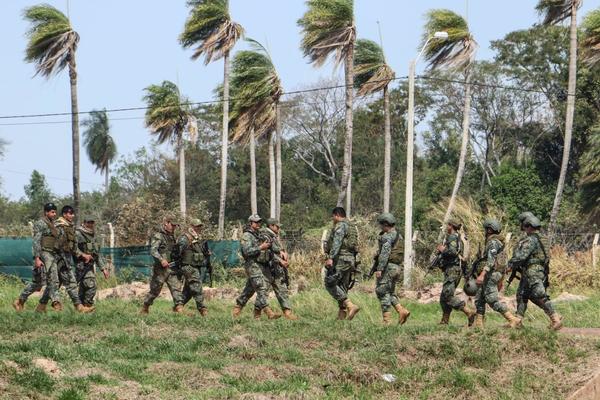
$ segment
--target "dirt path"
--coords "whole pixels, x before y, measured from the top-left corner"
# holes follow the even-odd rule
[[[566,327],[568,328],[563,328],[558,332],[564,335],[581,336],[591,336],[600,337],[600,328],[570,328]]]

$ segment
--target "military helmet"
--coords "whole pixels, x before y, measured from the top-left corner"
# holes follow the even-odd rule
[[[463,288],[464,293],[468,296],[475,296],[477,292],[478,288],[475,278],[472,277],[467,280],[466,280],[464,285]]]
[[[202,226],[204,225],[202,221],[200,219],[196,218],[192,218],[190,221],[190,226],[196,227],[198,226]]]
[[[390,213],[385,212],[380,214],[377,218],[377,222],[380,224],[386,224],[392,226],[396,224],[396,220],[394,216]]]
[[[530,217],[535,217],[533,213],[528,211],[524,212],[522,212],[522,213],[518,215],[518,219],[521,224],[523,224],[526,219]]]
[[[501,224],[495,219],[491,218],[489,218],[484,221],[483,226],[484,230],[489,228],[494,231],[494,232],[499,233],[501,232],[502,228]]]
[[[537,217],[533,216],[532,217],[528,217],[523,221],[523,225],[528,226],[530,226],[536,229],[539,229],[541,226],[541,222]]]
[[[83,222],[86,223],[95,223],[95,219],[92,217],[87,217],[83,219]]]
[[[456,230],[460,230],[462,226],[461,222],[458,219],[454,218],[450,218],[447,222],[447,224],[453,226]]]
[[[261,222],[262,220],[262,218],[257,214],[253,214],[248,217],[248,222]]]
[[[54,203],[50,202],[45,204],[44,205],[44,211],[46,212],[53,211],[51,210],[57,211],[57,207]]]
[[[266,221],[266,225],[269,226],[273,225],[276,226],[280,227],[281,225],[277,219],[275,218],[268,218]]]

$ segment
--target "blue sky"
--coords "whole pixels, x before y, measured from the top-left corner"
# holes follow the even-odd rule
[[[77,57],[79,76],[79,110],[142,106],[143,88],[166,79],[178,81],[182,92],[195,101],[211,100],[214,87],[222,80],[222,60],[206,66],[200,61],[189,60],[191,52],[182,50],[177,41],[188,12],[184,0],[70,0],[70,17],[81,38]],[[358,37],[379,40],[376,21],[380,21],[388,61],[400,77],[407,74],[409,60],[416,55],[425,12],[432,8],[448,8],[464,15],[468,12],[470,26],[480,45],[478,59],[490,58],[489,42],[517,29],[524,29],[538,21],[534,0],[418,0],[354,0]],[[36,169],[45,174],[54,193],[63,195],[71,191],[71,160],[70,125],[67,116],[21,120],[0,120],[0,137],[9,142],[4,160],[0,160],[1,191],[13,200],[21,197],[32,170]],[[0,48],[2,71],[0,75],[0,116],[60,112],[68,112],[70,108],[68,76],[66,71],[48,80],[34,76],[33,66],[23,62],[27,25],[21,17],[23,8],[39,3],[27,0],[5,0],[0,3]],[[329,64],[319,69],[314,68],[303,59],[299,46],[300,36],[296,22],[305,9],[304,0],[229,0],[233,18],[244,26],[247,36],[267,44],[287,90],[293,90],[323,78],[330,78],[340,73]],[[111,126],[121,156],[151,142],[151,138],[143,124],[143,111],[110,114],[111,118],[132,118],[124,120],[113,120]],[[81,151],[81,186],[84,191],[101,188],[103,180]],[[586,0],[579,16],[600,5],[600,0]],[[67,0],[45,0],[50,4],[66,11]],[[53,121],[57,124],[11,126],[4,124]]]

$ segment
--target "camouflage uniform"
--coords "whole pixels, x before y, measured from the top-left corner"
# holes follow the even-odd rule
[[[246,284],[240,296],[235,300],[238,307],[243,308],[255,292],[256,294],[255,307],[255,311],[259,311],[268,306],[267,285],[263,271],[267,266],[259,262],[259,258],[261,254],[260,245],[259,233],[249,227],[244,230],[241,240],[241,249],[244,260],[244,267],[247,277]]]
[[[153,271],[150,283],[150,290],[144,301],[144,307],[146,308],[152,305],[155,299],[159,296],[163,286],[166,283],[172,296],[175,307],[183,305],[182,285],[182,281],[177,272],[170,268],[166,268],[161,265],[161,260],[172,261],[172,251],[175,245],[175,239],[173,234],[166,231],[164,227],[160,227],[152,236],[150,240],[150,253],[154,260]]]
[[[78,287],[74,274],[73,269],[75,262],[75,258],[79,258],[82,254],[78,247],[73,223],[62,217],[56,220],[55,225],[58,232],[58,236],[57,241],[58,245],[57,258],[57,267],[59,283],[64,286],[74,306],[82,305],[79,298]],[[39,303],[46,304],[50,298],[54,302],[59,300],[57,294],[56,299],[52,298],[49,288],[47,287],[42,296]]]
[[[285,272],[280,264],[281,259],[280,256],[282,251],[284,250],[278,235],[269,228],[265,228],[261,230],[259,235],[271,243],[271,248],[261,252],[259,259],[268,261],[265,263],[261,264],[263,268],[263,274],[266,280],[272,287],[282,310],[291,310],[291,304],[289,298],[288,288],[285,282]]]
[[[381,306],[382,312],[387,312],[391,307],[395,307],[400,303],[395,291],[396,283],[403,280],[403,270],[398,263],[390,260],[390,256],[393,248],[398,242],[402,240],[401,236],[394,228],[390,231],[380,233],[377,257],[378,261],[377,266],[377,271],[381,272],[381,277],[377,278],[375,291]]]
[[[348,221],[344,219],[336,223],[330,234],[328,241],[328,258],[334,261],[333,266],[328,269],[324,282],[326,290],[338,303],[340,309],[345,309],[344,302],[347,300],[349,287],[356,264],[356,260],[354,252],[348,247],[347,243],[349,227]]]
[[[76,279],[78,283],[80,301],[86,306],[93,306],[94,300],[97,288],[96,275],[95,267],[97,267],[103,272],[107,271],[107,266],[104,259],[99,252],[99,247],[95,239],[95,232],[81,225],[76,232],[77,246],[80,251],[93,257],[89,263],[85,263],[82,259],[79,259],[76,266]]]
[[[205,242],[193,228],[189,228],[188,231],[183,234],[178,238],[177,245],[180,253],[181,265],[181,273],[185,280],[185,284],[183,292],[183,301],[185,305],[192,298],[195,300],[197,309],[200,311],[207,308],[204,304],[203,291],[203,282],[208,273],[208,259],[209,255],[204,248]]]
[[[444,244],[445,249],[441,254],[442,269],[444,273],[444,280],[441,294],[440,295],[440,304],[444,314],[450,314],[452,310],[462,310],[465,306],[465,302],[455,295],[456,289],[460,282],[462,273],[459,256],[459,237],[458,233],[452,233],[446,236]]]
[[[32,274],[32,281],[24,288],[19,297],[21,303],[25,303],[29,297],[35,292],[39,291],[46,285],[49,297],[53,301],[59,301],[58,291],[59,285],[56,248],[57,244],[58,232],[54,226],[54,222],[45,217],[34,223],[34,230],[32,250],[34,259],[38,256],[45,265],[40,268],[33,267]],[[47,304],[48,300],[46,300],[43,304]]]
[[[483,284],[478,290],[475,299],[475,303],[478,315],[485,316],[486,303],[495,311],[504,315],[508,311],[506,303],[500,302],[499,296],[498,283],[503,279],[504,273],[502,263],[498,262],[498,258],[504,250],[504,240],[499,234],[494,234],[486,238],[484,254],[486,258],[485,262],[480,263],[477,273],[478,276],[484,269],[486,273]]]

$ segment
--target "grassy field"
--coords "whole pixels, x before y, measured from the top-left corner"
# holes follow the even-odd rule
[[[18,284],[0,283],[0,399],[192,399],[233,398],[264,399],[287,398],[468,399],[563,399],[587,379],[600,360],[600,338],[578,338],[547,331],[545,317],[535,310],[526,321],[527,328],[517,331],[504,330],[499,317],[490,312],[484,333],[463,327],[464,317],[454,313],[449,327],[438,327],[439,305],[407,303],[413,315],[406,326],[381,327],[378,305],[372,296],[358,291],[351,296],[363,308],[354,321],[335,321],[336,307],[323,290],[315,287],[293,297],[301,321],[253,321],[249,306],[240,320],[234,321],[230,316],[231,302],[210,301],[210,315],[203,320],[188,307],[188,315],[173,315],[167,302],[158,302],[147,317],[138,316],[139,303],[119,300],[101,302],[93,315],[76,315],[70,306],[62,313],[36,314],[33,310],[36,302],[30,301],[25,312],[16,315],[10,304],[22,287]],[[600,327],[600,295],[583,302],[562,304],[558,306],[569,326]],[[35,359],[53,360],[61,370],[49,373],[36,366]],[[384,381],[382,374],[394,374],[395,382]]]

